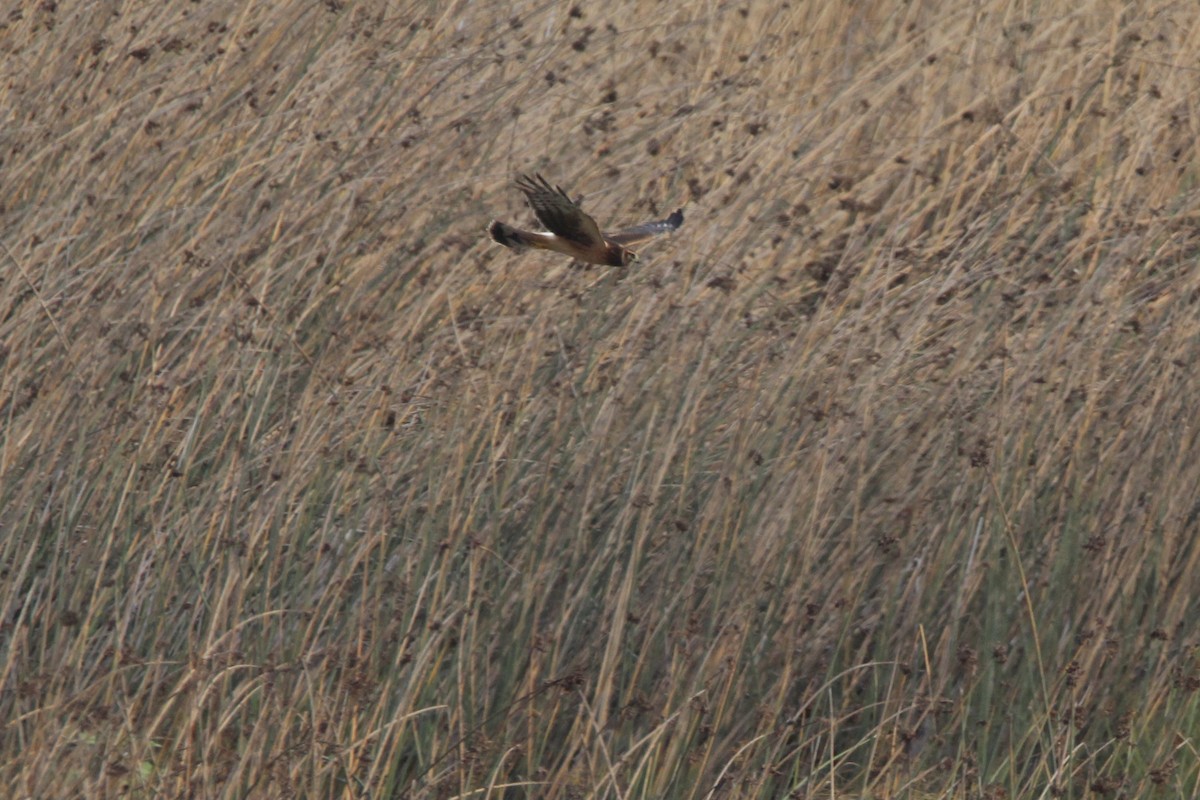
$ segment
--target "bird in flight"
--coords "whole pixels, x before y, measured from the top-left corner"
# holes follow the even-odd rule
[[[522,230],[497,220],[491,222],[487,229],[492,240],[507,247],[519,250],[531,247],[563,253],[581,262],[613,266],[627,266],[640,260],[638,255],[628,247],[656,236],[675,231],[683,224],[683,212],[680,208],[664,219],[609,233],[601,232],[595,220],[581,209],[578,201],[572,201],[560,187],[552,186],[540,175],[519,177],[516,183],[525,195],[535,215],[547,231],[537,232]]]

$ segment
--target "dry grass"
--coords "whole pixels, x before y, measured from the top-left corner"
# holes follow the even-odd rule
[[[1200,529],[1198,174],[1200,14],[1192,4],[861,3],[608,3],[140,2],[25,4],[2,21],[0,437],[0,777],[19,797],[1005,798],[1198,796]],[[535,169],[579,194],[603,222],[628,223],[684,205],[688,223],[633,271],[573,269],[558,256],[514,255],[483,240],[489,217],[528,221],[511,177]]]

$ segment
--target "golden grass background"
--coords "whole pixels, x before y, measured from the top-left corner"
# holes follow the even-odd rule
[[[0,460],[0,777],[20,797],[803,798],[1196,797],[1200,632],[1197,163],[1200,12],[1189,3],[717,2],[140,2],[21,4],[0,22],[1,109]],[[530,221],[511,178],[528,170],[563,185],[606,225],[619,226],[685,207],[684,229],[646,248],[636,270],[576,269],[555,255],[515,255],[484,240],[487,220]]]

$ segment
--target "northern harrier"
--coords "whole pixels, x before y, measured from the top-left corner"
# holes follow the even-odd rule
[[[594,219],[580,208],[578,201],[572,201],[560,187],[551,186],[541,175],[519,177],[516,184],[524,193],[539,222],[546,228],[546,232],[535,232],[518,229],[500,221],[491,221],[487,230],[492,239],[499,244],[519,250],[529,247],[560,252],[582,262],[613,266],[626,266],[638,261],[638,255],[627,247],[658,235],[675,231],[683,224],[683,212],[678,209],[667,218],[610,233],[602,233]]]

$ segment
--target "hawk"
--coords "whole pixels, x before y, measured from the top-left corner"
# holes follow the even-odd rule
[[[627,266],[638,261],[638,255],[628,247],[656,236],[677,230],[683,223],[683,212],[680,208],[666,218],[610,233],[601,232],[595,220],[581,209],[578,201],[572,201],[560,187],[552,186],[541,175],[525,176],[518,177],[517,185],[525,195],[535,215],[547,231],[537,232],[522,230],[497,220],[491,222],[486,229],[493,241],[518,251],[530,247],[563,253],[581,262],[612,266]]]

